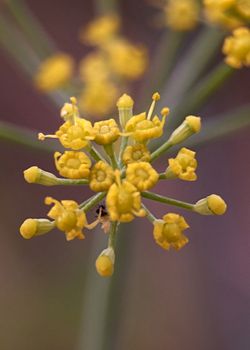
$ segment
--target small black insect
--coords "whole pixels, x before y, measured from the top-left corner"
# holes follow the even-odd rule
[[[96,208],[96,212],[97,216],[99,216],[103,217],[108,216],[108,213],[104,204],[99,204],[97,210]]]

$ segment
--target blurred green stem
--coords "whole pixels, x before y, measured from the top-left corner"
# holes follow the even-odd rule
[[[95,11],[97,15],[104,15],[108,13],[116,12],[118,9],[118,0],[95,0]]]
[[[198,110],[221,86],[236,70],[223,63],[221,63],[200,82],[192,89],[190,93],[186,95],[184,99],[179,108],[177,105],[172,115],[172,119],[177,123],[181,121],[184,115],[188,115],[190,113],[195,114]]]
[[[196,134],[194,138],[191,138],[185,142],[185,146],[190,147],[199,147],[206,144],[216,141],[234,134],[239,131],[243,131],[245,129],[250,127],[250,104],[239,108],[231,112],[222,114],[217,116],[213,116],[210,120],[204,122],[201,130],[199,134]]]
[[[217,51],[218,48],[221,44],[224,34],[223,32],[216,29],[208,27],[204,27],[201,31],[194,43],[184,55],[182,59],[177,65],[170,78],[166,83],[165,87],[162,94],[162,100],[164,105],[166,102],[172,106],[179,104],[180,100],[184,94],[188,91],[193,84],[200,76]]]
[[[169,76],[172,67],[173,67],[176,56],[185,36],[184,32],[178,32],[169,30],[165,30],[160,40],[158,45],[155,50],[156,51],[154,56],[152,62],[149,63],[149,70],[141,89],[140,93],[139,102],[140,100],[139,108],[145,108],[145,102],[150,100],[151,96],[154,91],[158,91],[167,80]]]
[[[24,1],[20,0],[10,0],[6,1],[6,5],[18,24],[20,28],[29,40],[32,46],[42,59],[51,54],[56,50],[55,45],[46,33],[36,18],[30,10]]]
[[[26,129],[25,128],[16,126],[6,122],[0,121],[0,139],[30,148],[36,150],[48,152],[53,152],[57,149],[55,148],[53,143],[48,142],[44,143],[39,141],[37,138],[37,132]]]

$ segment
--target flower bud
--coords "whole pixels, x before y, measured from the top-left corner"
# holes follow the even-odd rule
[[[50,231],[55,227],[55,223],[50,221],[47,219],[35,219],[29,218],[24,221],[20,228],[20,233],[24,239],[29,239],[35,236],[42,235],[49,232]]]
[[[174,130],[170,137],[168,142],[172,144],[173,145],[179,144],[180,143],[192,135],[199,132],[200,131],[201,125],[200,117],[198,117],[190,115],[191,116],[187,116],[183,122],[178,128]]]
[[[99,275],[103,277],[109,277],[113,275],[114,270],[114,266],[115,256],[113,248],[110,247],[106,249],[102,251],[102,252],[98,257],[96,261],[96,269]]]
[[[54,175],[41,169],[36,166],[33,166],[25,170],[24,171],[24,176],[25,180],[29,183],[34,183],[43,185],[47,186],[51,186],[60,184],[60,179],[59,179]]]
[[[132,117],[133,113],[133,108],[134,102],[132,98],[128,95],[127,94],[123,94],[118,100],[117,102],[117,106],[119,111],[119,116],[120,124],[122,127],[122,129],[125,129],[125,126],[129,119]]]
[[[227,208],[227,204],[225,202],[220,196],[213,194],[207,197],[200,200],[194,205],[194,211],[200,214],[205,215],[222,215],[226,212]]]

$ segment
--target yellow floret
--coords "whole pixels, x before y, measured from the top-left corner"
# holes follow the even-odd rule
[[[146,146],[143,144],[138,143],[136,144],[127,146],[123,153],[122,157],[123,163],[127,165],[127,164],[137,162],[149,162],[150,160],[150,153]]]
[[[80,76],[83,81],[88,84],[94,82],[106,81],[109,79],[110,75],[109,63],[107,59],[103,53],[99,51],[95,51],[97,52],[92,52],[85,56],[80,62],[79,68]]]
[[[169,213],[163,216],[163,220],[155,220],[153,224],[154,224],[154,229],[153,233],[156,243],[164,249],[168,250],[172,247],[177,250],[181,249],[182,247],[188,243],[188,238],[182,232],[189,227],[184,218],[177,214]]]
[[[126,180],[134,185],[140,192],[145,191],[153,187],[157,182],[159,178],[159,175],[154,169],[148,162],[136,162],[128,164],[126,171]]]
[[[166,23],[170,28],[174,30],[181,31],[191,30],[198,24],[199,16],[199,11],[200,9],[197,0],[168,0],[164,8],[166,19]]]
[[[61,231],[65,232],[66,240],[69,241],[75,239],[73,238],[83,239],[85,238],[84,234],[81,230],[87,225],[87,221],[85,213],[79,209],[78,205],[75,201],[71,200],[63,200],[60,202],[50,197],[45,197],[45,204],[49,205],[54,204],[48,214],[49,217],[55,220],[56,227]]]
[[[228,29],[233,29],[241,26],[248,23],[250,16],[250,4],[249,0],[204,0],[204,4],[205,14],[208,20],[212,23],[219,25]]]
[[[197,162],[195,158],[195,152],[190,150],[186,148],[182,148],[178,153],[178,154],[175,158],[171,158],[168,160],[169,164],[169,166],[166,170],[166,178],[178,177],[179,178],[183,180],[190,181],[195,181],[197,178],[195,171],[197,167]]]
[[[145,210],[141,208],[141,197],[139,192],[135,186],[129,182],[124,179],[121,183],[118,179],[117,183],[114,183],[109,189],[106,199],[106,203],[108,211],[111,221],[129,222],[133,220],[134,216],[146,216]]]
[[[72,179],[79,179],[88,178],[90,173],[91,160],[89,158],[84,152],[66,151],[62,154],[59,152],[55,152],[54,156],[56,168],[61,176]]]
[[[160,137],[163,133],[163,129],[165,122],[166,116],[163,116],[161,121],[156,115],[152,120],[147,119],[147,116],[145,112],[138,115],[133,116],[127,123],[125,129],[126,133],[132,137],[135,141],[140,142],[146,142],[151,139]]]
[[[90,181],[89,185],[92,191],[99,192],[107,191],[113,183],[115,179],[114,171],[113,170],[111,166],[106,163],[102,161],[100,161],[95,164],[91,170],[90,175]]]
[[[234,30],[231,36],[226,38],[223,47],[223,52],[226,56],[225,61],[228,65],[234,68],[242,68],[243,66],[250,67],[250,31],[247,27],[243,27]]]
[[[95,142],[98,144],[102,145],[106,145],[110,144],[114,142],[119,138],[120,132],[120,131],[116,122],[113,118],[108,120],[104,120],[99,122],[95,122],[93,127],[95,132]]]
[[[108,56],[108,60],[110,65],[111,70],[116,74],[126,79],[136,79],[140,77],[144,72],[146,68],[148,59],[146,49],[142,46],[137,46],[132,44],[128,41],[124,39],[118,39],[109,42],[104,48]]]
[[[74,64],[72,57],[66,54],[62,53],[58,53],[44,60],[38,70],[34,78],[34,82],[36,86],[39,90],[45,91],[45,92],[54,90],[61,87],[70,80],[73,74]]]
[[[105,116],[109,113],[113,111],[115,102],[117,99],[120,93],[119,89],[113,82],[109,80],[101,81],[96,81],[88,82],[79,97],[79,105],[81,110],[85,113],[94,116],[96,119]]]
[[[86,120],[82,118],[75,118],[74,124],[70,121],[66,121],[59,129],[56,133],[56,135],[59,139],[62,145],[66,148],[70,148],[74,150],[78,150],[85,147],[89,145],[89,140],[93,140],[95,137],[95,133],[92,127],[91,122]]]
[[[120,25],[120,21],[118,16],[112,14],[108,14],[110,15],[101,16],[90,22],[88,26],[80,31],[80,40],[84,43],[86,43],[90,45],[102,45],[104,44],[114,36],[118,32]]]

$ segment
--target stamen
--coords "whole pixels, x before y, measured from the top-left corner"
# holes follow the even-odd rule
[[[47,138],[58,138],[58,136],[53,134],[49,135],[51,134],[46,135],[42,133],[38,133],[38,138],[40,141],[44,141],[46,137]]]
[[[153,94],[152,99],[153,100],[149,109],[147,116],[147,120],[150,120],[152,116],[156,103],[156,100],[157,102],[160,98],[160,94],[157,92]]]
[[[168,115],[170,111],[171,110],[167,107],[164,107],[161,111],[162,116],[168,116]]]

